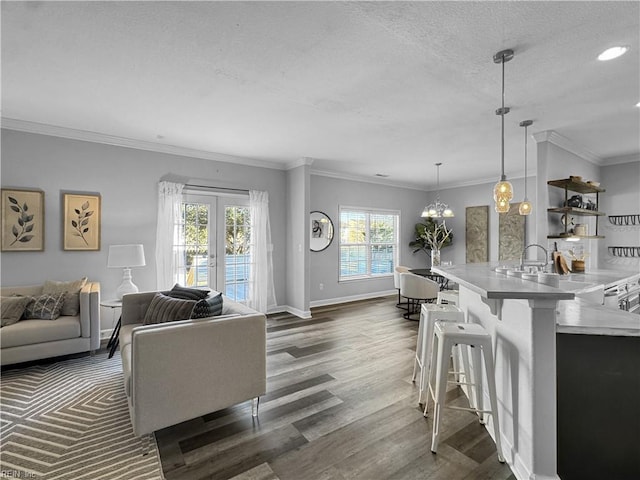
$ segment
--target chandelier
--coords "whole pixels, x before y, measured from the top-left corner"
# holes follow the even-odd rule
[[[510,208],[510,201],[513,197],[513,188],[511,183],[507,181],[504,171],[504,115],[509,113],[510,109],[504,106],[504,64],[512,59],[514,55],[513,50],[504,50],[495,54],[493,58],[495,63],[502,63],[502,107],[496,110],[496,115],[501,115],[501,177],[494,187],[494,193],[495,211],[499,213],[508,213]]]
[[[437,180],[436,201],[426,206],[423,211],[420,217],[439,218],[447,218],[454,217],[454,212],[450,209],[448,205],[440,201],[439,192],[439,169],[442,164],[441,162],[435,164],[437,168]]]

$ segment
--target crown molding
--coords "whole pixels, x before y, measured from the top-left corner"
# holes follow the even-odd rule
[[[532,135],[536,143],[547,142],[551,143],[567,151],[576,155],[585,160],[598,166],[603,166],[603,159],[591,151],[578,145],[571,140],[559,134],[553,130],[540,132]]]
[[[216,161],[255,167],[281,170],[285,170],[286,166],[280,163],[265,160],[253,159],[171,145],[128,138],[46,124],[2,117],[1,124],[3,129],[51,136],[89,142],[161,153]]]
[[[314,160],[313,158],[307,157],[302,157],[298,159],[290,162],[286,164],[285,169],[285,170],[289,170],[303,166],[310,166],[313,164]]]
[[[621,156],[611,157],[603,159],[602,166],[607,166],[614,165],[637,162],[640,162],[640,153],[636,153],[634,154],[625,155]]]
[[[310,173],[313,175],[321,176],[343,180],[352,181],[382,185],[394,187],[410,189],[422,191],[426,191],[426,187],[413,184],[391,181],[387,179],[374,177],[372,178],[349,174],[339,172],[322,170],[316,169],[312,169]]]

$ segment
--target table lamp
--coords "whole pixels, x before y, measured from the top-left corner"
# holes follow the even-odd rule
[[[132,281],[131,268],[145,266],[144,248],[142,244],[130,244],[128,245],[113,245],[109,246],[108,263],[108,268],[123,268],[123,281],[116,291],[117,298],[121,300],[124,294],[133,293],[138,292],[138,287]]]

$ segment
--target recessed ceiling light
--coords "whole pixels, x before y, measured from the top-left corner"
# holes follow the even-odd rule
[[[636,105],[636,107],[640,107],[640,103],[639,101]]]
[[[603,61],[614,59],[622,55],[627,52],[629,48],[626,46],[618,46],[607,49],[598,56],[598,60]]]

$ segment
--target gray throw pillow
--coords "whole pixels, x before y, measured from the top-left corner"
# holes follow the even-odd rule
[[[31,297],[31,301],[27,306],[24,312],[24,319],[38,319],[53,320],[57,319],[60,315],[64,299],[64,293],[54,295],[45,294],[35,297]]]
[[[145,314],[143,322],[144,325],[164,323],[179,320],[186,320],[190,318],[193,308],[197,302],[193,300],[186,300],[169,297],[160,293],[156,293],[153,298]]]
[[[31,302],[32,298],[29,296],[13,296],[9,297],[1,297],[0,301],[1,317],[1,328],[18,322],[22,316],[27,305]]]
[[[178,298],[188,300],[193,300],[197,301],[203,299],[207,297],[210,291],[209,289],[201,289],[195,288],[183,287],[176,283],[173,288],[165,294],[174,298]]]
[[[61,293],[65,294],[64,300],[60,314],[67,316],[74,316],[78,315],[80,310],[79,297],[80,290],[85,286],[88,280],[87,276],[82,278],[83,279],[72,281],[53,281],[47,280],[44,284],[42,293],[53,295]]]
[[[215,292],[211,292],[211,295],[207,298],[197,302],[193,310],[191,318],[195,319],[204,318],[221,315],[223,308],[223,300],[222,293]]]

